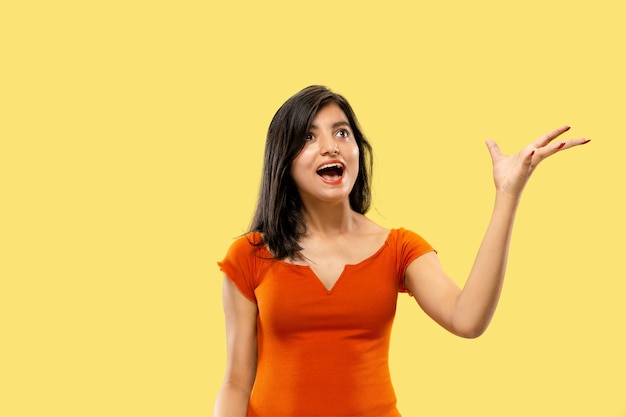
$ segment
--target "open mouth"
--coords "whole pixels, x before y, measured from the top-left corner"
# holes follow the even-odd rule
[[[344,168],[342,164],[338,163],[330,163],[322,166],[317,170],[317,174],[327,181],[337,181],[342,177],[344,172]]]

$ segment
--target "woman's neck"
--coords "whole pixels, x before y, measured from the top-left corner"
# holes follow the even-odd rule
[[[333,204],[322,203],[313,205],[306,205],[303,209],[303,215],[307,230],[306,235],[327,236],[335,236],[353,231],[357,226],[362,215],[353,211],[349,204]]]

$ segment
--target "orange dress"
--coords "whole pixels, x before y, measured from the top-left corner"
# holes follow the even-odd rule
[[[242,294],[258,306],[257,332],[258,346],[257,372],[249,404],[248,415],[265,417],[292,416],[399,416],[388,366],[388,354],[391,329],[396,310],[397,292],[406,292],[403,281],[405,269],[415,259],[433,248],[418,235],[405,229],[392,229],[382,247],[371,256],[357,264],[347,265],[332,289],[328,290],[309,267],[273,259],[264,246],[252,246],[249,241],[259,242],[260,236],[257,232],[241,237],[232,244],[224,260],[218,263],[221,269],[235,284]]]

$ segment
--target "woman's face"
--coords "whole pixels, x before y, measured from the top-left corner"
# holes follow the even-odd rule
[[[338,105],[334,103],[329,103],[321,108],[314,117],[309,133],[303,138],[306,142],[304,147],[291,164],[291,174],[305,206],[309,203],[322,202],[334,203],[347,201],[359,173],[359,150],[347,117]]]

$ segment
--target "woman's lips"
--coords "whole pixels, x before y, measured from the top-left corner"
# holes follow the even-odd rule
[[[341,162],[335,161],[329,161],[318,168],[316,172],[321,178],[325,182],[331,184],[336,184],[340,182],[343,177],[345,170],[344,166]]]

